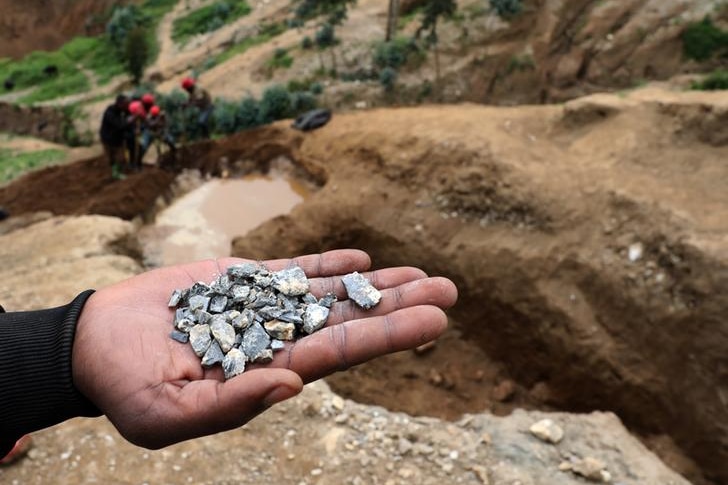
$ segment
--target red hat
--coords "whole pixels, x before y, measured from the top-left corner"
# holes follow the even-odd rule
[[[159,115],[161,111],[159,107],[159,106],[154,105],[156,106],[152,106],[149,111],[152,116],[157,116]]]
[[[191,88],[195,86],[196,83],[194,79],[190,77],[186,77],[188,78],[184,78],[181,84],[182,88],[186,90],[190,90]]]
[[[129,105],[128,109],[130,114],[138,116],[144,116],[146,113],[143,105],[141,101],[132,101]]]
[[[151,93],[147,93],[142,96],[141,100],[144,105],[149,106],[154,105],[155,101],[154,97]]]

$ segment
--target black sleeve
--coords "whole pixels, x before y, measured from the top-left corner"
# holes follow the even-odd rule
[[[75,298],[70,304],[56,308],[36,311],[5,313],[0,314],[0,457],[5,456],[12,448],[17,439],[30,432],[48,427],[74,417],[83,416],[101,416],[100,411],[75,388],[72,379],[72,350],[77,320],[86,301],[94,290],[88,290]]]

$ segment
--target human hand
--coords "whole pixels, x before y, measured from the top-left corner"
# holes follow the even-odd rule
[[[340,276],[355,271],[365,272],[370,266],[369,255],[358,250],[340,250],[293,259],[293,263],[302,267],[311,281],[311,292],[318,297],[332,291],[341,300],[332,306],[326,328],[287,345],[285,350],[277,352],[272,363],[255,367],[225,382],[220,366],[205,370],[189,345],[180,344],[170,338],[174,311],[166,306],[173,289],[188,287],[196,281],[208,282],[241,259],[225,258],[154,270],[96,292],[87,300],[78,322],[73,350],[73,376],[76,387],[104,413],[126,439],[142,447],[159,448],[181,441],[239,427],[267,408],[299,393],[303,384],[383,355],[415,347],[438,337],[446,329],[447,319],[442,309],[452,306],[458,296],[454,284],[445,278],[429,278],[417,268],[390,268],[364,274],[382,293],[382,299],[374,309],[363,311],[347,299]],[[273,271],[289,267],[291,260],[265,261],[266,266]]]

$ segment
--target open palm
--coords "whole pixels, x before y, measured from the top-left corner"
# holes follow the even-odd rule
[[[371,310],[361,310],[346,298],[340,276],[355,271],[365,272],[371,264],[368,254],[355,250],[340,250],[288,260],[265,261],[266,266],[274,271],[296,264],[302,267],[311,281],[311,292],[318,297],[332,291],[341,300],[333,305],[326,328],[288,345],[285,350],[276,353],[273,363],[255,367],[225,382],[221,368],[204,369],[192,349],[169,338],[174,312],[166,304],[174,288],[188,287],[196,281],[208,282],[241,259],[225,258],[154,270],[98,291],[87,301],[78,323],[73,352],[73,373],[75,386],[104,412],[125,438],[141,447],[158,448],[188,439],[235,428],[242,425],[270,406],[299,393],[304,384],[382,355],[418,346],[439,336],[446,329],[447,319],[442,310],[454,304],[458,293],[451,281],[443,278],[430,278],[417,268],[390,268],[363,274],[382,292],[381,303]]]

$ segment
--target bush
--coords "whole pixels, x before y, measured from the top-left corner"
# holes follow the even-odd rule
[[[142,27],[137,27],[127,35],[124,48],[124,58],[127,70],[132,77],[134,85],[139,84],[143,76],[145,66],[149,58],[149,46],[147,42],[147,37],[146,30]]]
[[[698,90],[723,90],[728,89],[728,70],[717,70],[709,75],[701,81],[693,84],[692,88]]]
[[[314,43],[312,39],[308,36],[305,36],[302,41],[301,46],[302,48],[306,50],[311,49],[314,47]]]
[[[335,34],[333,25],[329,23],[324,23],[326,24],[322,25],[315,35],[315,39],[316,45],[320,48],[325,48],[333,46],[336,44]]]
[[[491,6],[501,18],[510,18],[518,14],[522,11],[522,5],[521,0],[489,0]]]
[[[385,91],[390,92],[393,90],[396,83],[397,77],[397,71],[391,67],[385,67],[380,73],[379,80],[381,85],[384,87]]]
[[[312,82],[309,88],[309,89],[311,93],[315,95],[319,95],[323,94],[324,88],[324,87],[321,83],[317,82]]]
[[[127,35],[136,28],[145,24],[147,20],[141,10],[135,5],[116,7],[113,11],[111,17],[106,27],[106,32],[113,45],[120,51],[122,50],[125,45]]]
[[[281,119],[292,117],[292,102],[290,94],[284,86],[276,85],[266,89],[263,94],[259,107],[259,119],[261,123],[269,123]]]
[[[267,67],[272,70],[281,68],[285,69],[290,68],[294,61],[286,49],[280,48],[276,49],[273,57],[267,63]]]
[[[218,99],[215,103],[214,119],[217,130],[225,134],[231,134],[237,131],[238,127],[237,115],[238,111],[238,104],[222,99]]]
[[[237,112],[237,126],[241,129],[249,129],[258,126],[260,123],[260,113],[258,101],[252,97],[246,97],[239,104]]]
[[[246,15],[251,12],[251,8],[247,2],[243,0],[222,0],[195,10],[183,17],[176,19],[173,24],[172,39],[178,43],[183,43],[193,36],[200,34],[214,31],[227,24],[232,22],[238,18]]]
[[[693,23],[686,28],[682,36],[684,53],[686,57],[699,61],[704,61],[709,59],[718,51],[728,49],[728,32],[724,32],[713,24],[709,17],[705,17],[701,22]]]
[[[390,67],[396,70],[406,64],[411,54],[418,53],[419,49],[414,39],[400,37],[388,42],[382,42],[376,45],[373,58],[374,64],[381,69]]]
[[[314,109],[317,107],[317,101],[315,95],[309,92],[302,91],[300,92],[295,92],[291,95],[291,99],[292,113],[294,117],[298,115]]]

